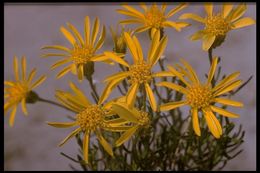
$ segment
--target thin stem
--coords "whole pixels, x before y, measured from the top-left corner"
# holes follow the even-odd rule
[[[212,54],[212,49],[211,47],[208,51],[209,63],[210,61],[210,67],[212,64],[213,57]],[[211,81],[212,87],[214,87],[216,82],[213,74],[213,77]]]
[[[99,96],[96,90],[96,88],[93,82],[93,79],[91,75],[89,78],[86,79],[90,82],[89,83],[91,88],[94,96],[95,98],[96,104],[98,102],[99,98]]]
[[[146,96],[147,98],[146,94],[145,85],[143,83],[143,111],[147,110],[146,109]]]
[[[72,112],[75,112],[73,111],[70,109],[69,109],[61,104],[58,103],[50,100],[44,99],[39,97],[38,100],[39,101],[51,104],[59,107],[63,108]]]

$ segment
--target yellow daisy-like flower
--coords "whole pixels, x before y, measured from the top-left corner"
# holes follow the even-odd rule
[[[11,109],[12,109],[9,120],[9,125],[12,127],[14,124],[15,117],[16,115],[17,107],[21,102],[21,107],[24,114],[28,115],[27,109],[26,107],[26,103],[33,103],[35,102],[37,98],[32,98],[37,95],[32,91],[32,90],[41,84],[46,78],[46,76],[41,76],[37,81],[33,82],[32,81],[35,75],[37,70],[35,68],[30,72],[28,77],[26,76],[26,72],[27,66],[25,57],[22,57],[21,65],[22,69],[22,74],[19,74],[18,59],[15,55],[14,60],[14,69],[15,81],[4,81],[5,88],[4,89],[4,97],[6,101],[4,105],[4,114],[5,114]]]
[[[63,69],[57,74],[57,78],[60,78],[66,74],[70,71],[74,74],[77,74],[79,80],[82,80],[85,73],[88,73],[88,70],[92,70],[87,68],[87,64],[92,62],[99,61],[110,63],[110,61],[107,61],[103,55],[104,54],[98,54],[96,53],[102,46],[104,42],[106,34],[105,26],[104,25],[102,31],[98,40],[97,41],[98,32],[99,34],[100,23],[98,18],[95,19],[91,34],[90,33],[90,20],[88,16],[86,16],[85,21],[85,40],[78,31],[72,24],[68,23],[67,24],[70,30],[70,31],[66,29],[62,26],[60,29],[63,34],[72,45],[74,47],[72,49],[59,45],[45,46],[41,49],[52,49],[61,51],[64,53],[51,53],[45,54],[41,57],[57,56],[60,57],[64,57],[63,59],[58,61],[51,66],[51,69],[54,69],[67,63],[71,63]]]
[[[152,68],[157,62],[166,48],[167,41],[167,37],[165,35],[160,41],[160,33],[161,32],[157,31],[154,36],[152,40],[150,48],[148,54],[148,58],[146,62],[144,59],[143,52],[139,42],[135,35],[132,39],[129,34],[125,32],[124,37],[126,41],[127,46],[129,49],[133,59],[133,65],[129,65],[125,60],[110,53],[104,53],[113,60],[121,64],[126,67],[127,67],[127,71],[119,72],[110,76],[105,79],[105,82],[109,82],[108,83],[101,96],[100,101],[101,102],[107,98],[111,92],[121,81],[125,79],[129,82],[131,86],[126,95],[126,101],[128,105],[133,105],[136,97],[137,92],[139,87],[145,87],[145,90],[148,96],[148,99],[153,110],[156,111],[157,109],[156,99],[155,98],[152,90],[149,85],[152,80],[152,78],[157,77],[171,75],[173,75],[167,72],[163,72],[153,73]]]
[[[112,110],[120,116],[120,118],[125,120],[125,122],[124,126],[128,127],[125,125],[132,122],[132,124],[129,129],[125,131],[115,143],[115,144],[117,147],[121,145],[125,142],[139,129],[144,127],[148,127],[150,123],[150,119],[148,113],[143,111],[137,110],[136,108],[132,107],[130,108],[127,104],[123,103],[116,103],[112,104]]]
[[[197,32],[190,37],[191,40],[197,40],[202,39],[202,47],[204,51],[208,51],[212,46],[214,48],[220,45],[224,40],[227,33],[232,30],[255,24],[255,22],[252,18],[248,17],[241,18],[246,11],[247,8],[245,4],[241,4],[237,6],[237,7],[233,9],[233,5],[228,3],[224,3],[222,7],[222,11],[219,13],[213,13],[213,5],[212,3],[208,3],[204,5],[207,15],[204,19],[198,15],[190,13],[186,13],[180,16],[180,19],[191,19],[199,22],[204,24],[205,25],[204,29]]]
[[[137,24],[140,26],[134,31],[137,32],[143,32],[147,30],[151,29],[151,35],[152,35],[157,31],[155,30],[160,30],[167,27],[175,28],[177,31],[181,31],[181,29],[189,25],[190,24],[188,24],[184,22],[174,22],[167,19],[171,17],[174,15],[178,12],[185,8],[188,5],[185,3],[183,3],[171,10],[166,14],[166,10],[167,6],[165,4],[160,7],[158,7],[155,3],[149,7],[148,8],[145,4],[141,3],[140,7],[143,9],[143,13],[138,11],[134,8],[127,5],[122,5],[123,8],[126,8],[124,9],[118,9],[117,12],[119,13],[130,17],[129,19],[121,21],[120,23],[123,24]]]
[[[180,79],[187,87],[180,86],[173,83],[165,82],[158,83],[159,86],[164,86],[182,93],[185,95],[185,100],[176,102],[170,102],[160,106],[160,110],[163,111],[174,109],[181,106],[188,105],[191,107],[191,111],[193,127],[195,132],[199,137],[201,134],[199,124],[198,116],[198,112],[201,111],[205,118],[209,128],[214,137],[219,138],[222,134],[222,129],[218,119],[214,116],[214,112],[227,117],[234,118],[239,117],[239,115],[228,111],[218,107],[213,104],[218,103],[242,108],[243,104],[220,96],[234,89],[240,85],[242,81],[240,80],[235,80],[240,73],[238,72],[233,73],[225,78],[219,82],[216,86],[212,87],[211,83],[217,66],[218,60],[216,56],[213,61],[208,74],[208,78],[206,83],[200,83],[200,82],[194,70],[186,61],[182,60],[183,65],[186,69],[178,65],[179,71],[172,67],[168,65],[168,69]],[[189,82],[183,77],[186,76],[189,80]],[[184,74],[184,76],[181,75]]]
[[[102,106],[101,103],[97,105],[92,103],[85,97],[84,93],[71,82],[70,86],[74,93],[74,94],[67,92],[61,91],[57,91],[55,95],[59,102],[69,109],[76,113],[75,118],[76,120],[72,122],[48,122],[48,126],[49,125],[59,128],[64,128],[77,127],[58,145],[61,146],[70,139],[76,135],[82,132],[84,134],[83,145],[83,153],[84,159],[88,164],[88,159],[89,139],[91,134],[94,133],[97,137],[99,141],[104,148],[107,153],[113,156],[113,152],[111,147],[109,143],[105,139],[102,135],[102,131],[105,130],[115,132],[127,131],[131,127],[120,126],[120,122],[125,124],[125,121],[121,119],[112,120],[111,116],[115,114],[111,111],[111,105],[114,101],[109,102]]]

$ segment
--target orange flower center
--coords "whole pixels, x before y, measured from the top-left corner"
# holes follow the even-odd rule
[[[130,83],[139,83],[139,84],[143,83],[148,82],[152,79],[151,70],[151,65],[147,64],[143,61],[144,62],[140,62],[131,66],[130,66],[129,70],[131,74],[130,75]]]
[[[81,47],[77,45],[75,45],[73,50],[71,54],[72,56],[73,61],[77,64],[85,64],[90,61],[90,58],[94,56],[94,49],[90,47]]]
[[[145,22],[147,26],[149,26],[154,27],[158,29],[162,27],[163,23],[166,19],[162,11],[160,11],[160,9],[153,5],[146,13],[145,16]]]
[[[15,85],[8,88],[6,88],[6,91],[9,96],[8,97],[11,102],[19,102],[24,98],[26,98],[28,93],[29,93],[29,89],[27,85],[28,84],[18,82],[14,84]]]
[[[206,20],[205,27],[205,31],[212,34],[216,36],[220,36],[220,35],[222,36],[226,34],[231,28],[230,24],[224,19],[226,18],[223,18],[222,14],[218,13],[220,14],[209,16],[204,20]]]

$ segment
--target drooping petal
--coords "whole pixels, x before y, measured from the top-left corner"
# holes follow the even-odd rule
[[[203,39],[202,48],[204,51],[208,51],[213,44],[215,40],[216,36],[208,34],[209,35],[204,35]]]
[[[198,31],[192,35],[190,36],[190,40],[195,41],[196,40],[203,39],[204,35],[205,35],[205,31],[203,30],[199,30],[201,31]]]
[[[205,23],[205,18],[204,20],[201,16],[191,13],[184,13],[186,14],[182,14],[179,18],[180,19],[190,19],[203,23]]]
[[[83,140],[83,157],[86,163],[88,163],[89,159],[88,161],[88,157],[89,143],[89,138],[90,134],[87,130],[87,132],[85,132]]]
[[[109,143],[107,142],[99,131],[96,131],[97,136],[101,144],[107,153],[113,157],[113,151]]]
[[[224,116],[232,118],[238,118],[239,116],[239,115],[228,111],[218,107],[214,106],[210,106],[211,110],[214,112],[216,112]]]
[[[243,107],[243,103],[232,100],[227,99],[223,98],[216,98],[215,97],[214,102],[221,103],[221,104],[233,106],[238,107]]]
[[[220,137],[222,134],[222,129],[220,124],[218,120],[215,116],[212,111],[208,110],[204,110],[203,108],[204,116],[208,125],[209,129],[215,138],[220,138]]]
[[[208,74],[207,84],[210,84],[214,76],[218,61],[218,57],[214,57]]]
[[[253,19],[249,17],[245,17],[245,18],[240,19],[233,23],[233,29],[236,29],[251,25],[255,24],[255,20],[253,20]]]
[[[16,114],[17,106],[18,105],[15,105],[12,110],[10,115],[9,122],[10,127],[13,127]]]
[[[175,90],[184,94],[187,94],[188,93],[187,89],[186,89],[183,87],[179,85],[173,84],[175,83],[165,82],[160,82],[155,85],[160,86],[164,86],[173,90]]]
[[[45,76],[41,76],[37,81],[32,84],[31,89],[33,89],[40,85],[41,83],[45,81],[47,77]]]
[[[63,145],[70,139],[80,132],[81,128],[80,127],[76,129],[69,134],[64,140],[60,142],[58,146],[61,147]]]
[[[172,16],[183,9],[187,7],[188,4],[186,3],[182,3],[178,5],[178,6],[171,10],[169,12],[166,16],[166,18],[168,18]]]
[[[160,111],[166,111],[174,109],[178,107],[186,105],[188,103],[185,101],[179,101],[177,102],[171,102],[164,104],[160,106]]]
[[[150,84],[145,83],[145,89],[148,96],[148,99],[150,103],[152,110],[156,112],[157,110],[157,105],[155,97],[152,90],[149,85]]]
[[[133,127],[122,134],[119,139],[115,142],[115,146],[117,147],[121,145],[129,139],[136,131],[139,127],[137,126],[133,126]]]
[[[70,43],[73,45],[77,42],[76,41],[74,37],[68,30],[63,27],[61,27],[60,30]]]
[[[67,128],[72,127],[77,125],[78,124],[74,121],[75,122],[47,122],[48,125],[58,128]]]
[[[137,83],[136,83],[132,84],[132,85],[128,91],[126,95],[126,100],[128,105],[130,106],[134,106],[135,101],[137,93],[139,86],[139,84]]]
[[[196,135],[201,136],[201,133],[199,123],[198,114],[198,110],[195,108],[191,110],[192,114],[192,120],[193,128],[196,134]]]
[[[112,105],[112,110],[117,113],[120,117],[128,121],[135,122],[133,123],[138,123],[139,114],[136,114],[139,112],[133,111],[135,110],[129,108],[127,105],[119,103],[116,103]]]

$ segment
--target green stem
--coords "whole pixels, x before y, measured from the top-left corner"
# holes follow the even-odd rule
[[[208,51],[208,54],[210,65],[211,68],[213,57],[212,52],[212,48],[211,47]],[[215,79],[214,75],[211,81],[212,87],[214,87],[216,82]]]
[[[88,78],[87,79],[89,82],[91,88],[94,96],[95,98],[95,102],[98,103],[99,97],[98,93],[97,93],[95,85],[94,85],[92,76],[91,76]]]
[[[59,107],[63,108],[72,112],[75,112],[70,109],[64,106],[63,105],[53,101],[45,99],[38,97],[38,101],[51,104]]]

